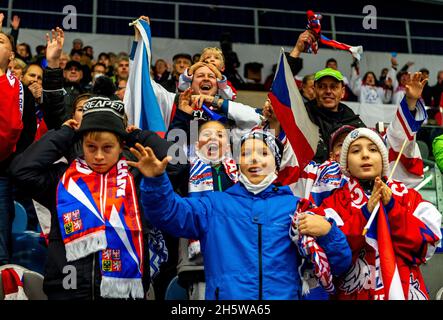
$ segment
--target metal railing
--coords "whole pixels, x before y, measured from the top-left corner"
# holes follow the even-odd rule
[[[259,15],[265,13],[273,13],[289,15],[306,15],[305,11],[288,10],[222,5],[216,5],[196,3],[190,3],[150,0],[110,0],[110,2],[117,3],[141,3],[161,5],[173,7],[174,16],[168,19],[152,18],[153,22],[164,22],[174,24],[174,38],[180,39],[180,24],[187,24],[209,26],[233,27],[249,29],[253,30],[255,44],[260,44],[260,30],[288,31],[295,31],[300,32],[306,30],[303,28],[292,28],[275,25],[260,25]],[[394,17],[383,17],[377,16],[377,21],[395,21],[404,24],[405,30],[405,34],[401,35],[395,34],[371,32],[367,30],[363,32],[337,30],[336,23],[336,18],[351,18],[364,20],[365,15],[336,14],[322,13],[330,19],[330,29],[323,29],[323,32],[331,34],[333,39],[341,35],[350,36],[377,37],[397,39],[401,39],[406,41],[408,53],[413,53],[412,44],[412,40],[443,41],[443,37],[427,36],[419,36],[411,35],[411,23],[437,24],[443,28],[443,21],[415,19],[409,19]],[[184,19],[180,19],[180,10],[185,7],[213,9],[225,9],[250,12],[254,24],[234,23],[224,23],[208,21],[193,21]],[[116,15],[106,15],[98,14],[98,4],[99,0],[92,0],[92,8],[91,13],[78,13],[77,16],[82,17],[87,17],[92,18],[91,33],[97,33],[97,19],[115,19],[128,21],[135,17]],[[19,8],[13,8],[14,0],[8,0],[8,7],[4,8],[0,7],[0,11],[7,11],[7,22],[11,21],[13,11],[19,13],[33,13],[55,15],[65,15],[60,11],[52,11],[34,10]]]

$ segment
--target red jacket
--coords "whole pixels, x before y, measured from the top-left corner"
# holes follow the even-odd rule
[[[431,203],[424,201],[419,193],[412,189],[407,189],[404,184],[396,181],[388,183],[392,191],[392,200],[385,208],[388,218],[396,261],[405,298],[410,300],[423,299],[429,299],[419,266],[426,261],[431,258],[441,238],[441,215]],[[366,206],[368,198],[356,179],[352,179],[342,187],[335,191],[331,196],[324,200],[321,206],[312,210],[317,213],[323,213],[334,219],[346,236],[352,251],[352,256],[353,265],[345,275],[337,279],[335,284],[337,292],[334,298],[342,300],[354,299],[363,300],[383,299],[388,296],[384,291],[382,280],[380,276],[378,254],[372,246],[367,243],[366,237],[361,234],[370,214]]]

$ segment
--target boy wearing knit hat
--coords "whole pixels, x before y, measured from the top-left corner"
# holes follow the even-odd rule
[[[335,220],[345,234],[352,250],[353,264],[348,273],[336,280],[336,299],[380,300],[389,299],[428,300],[429,298],[419,266],[429,260],[439,245],[441,238],[441,215],[431,203],[424,201],[419,193],[413,189],[408,189],[402,182],[385,179],[389,173],[388,152],[381,137],[374,131],[366,128],[357,128],[349,133],[343,143],[340,159],[340,164],[345,174],[349,176],[349,181],[341,188],[335,191],[333,195],[324,200],[321,206],[310,211],[319,214],[324,213]],[[400,281],[397,287],[382,277],[389,266],[383,258],[386,251],[382,251],[369,234],[366,236],[362,233],[370,216],[377,204],[384,209],[379,211],[372,225],[383,225],[378,219],[385,219],[392,242],[390,249],[395,254],[396,273]],[[369,233],[375,231],[370,227]]]

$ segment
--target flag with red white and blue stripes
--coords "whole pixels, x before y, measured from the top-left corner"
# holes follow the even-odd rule
[[[313,158],[316,152],[319,139],[319,132],[318,128],[310,119],[300,93],[296,86],[293,74],[288,63],[283,49],[282,49],[275,77],[272,86],[271,91],[268,95],[273,107],[273,109],[290,143],[295,154],[300,168],[304,168]]]

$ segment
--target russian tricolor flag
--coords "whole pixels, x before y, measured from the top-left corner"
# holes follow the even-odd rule
[[[157,101],[150,79],[151,57],[151,32],[149,24],[145,21],[141,20],[137,20],[135,26],[140,32],[143,41],[138,41],[136,46],[134,46],[131,55],[132,62],[124,98],[125,110],[128,117],[128,123],[134,125],[143,130],[147,130],[154,131],[163,138],[169,125],[165,121],[165,117]]]
[[[372,223],[366,235],[366,242],[370,245],[379,253],[380,259],[380,272],[381,278],[384,288],[385,296],[385,300],[406,300],[401,282],[399,272],[397,266],[395,254],[391,237],[387,215],[382,204],[380,204],[379,212],[376,217],[377,223]]]
[[[306,165],[312,160],[316,152],[319,139],[319,129],[310,119],[300,93],[295,83],[294,77],[292,73],[282,48],[276,73],[271,90],[268,96],[272,103],[273,109],[289,141],[296,156],[301,172]]]

